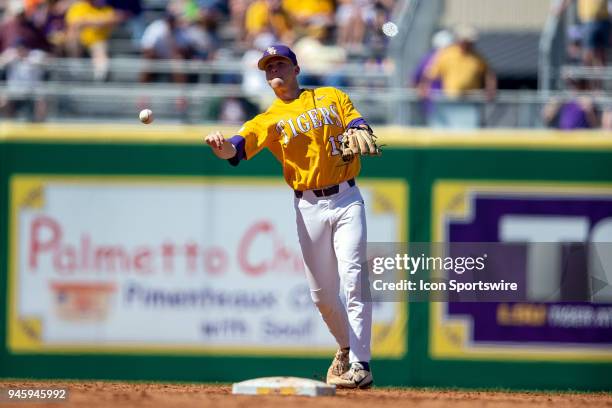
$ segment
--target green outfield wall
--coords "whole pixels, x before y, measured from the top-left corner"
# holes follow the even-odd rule
[[[235,168],[215,158],[201,141],[209,127],[102,125],[25,125],[4,123],[0,125],[0,344],[0,377],[232,382],[255,377],[285,375],[322,379],[333,354],[329,339],[304,295],[294,244],[282,244],[293,237],[291,192],[283,185],[280,166],[267,151]],[[558,133],[545,131],[483,131],[443,133],[417,129],[387,128],[378,130],[385,148],[383,157],[363,160],[359,185],[363,187],[375,239],[414,242],[475,241],[494,242],[502,240],[499,219],[556,220],[560,225],[580,219],[588,226],[583,240],[606,239],[612,217],[612,134],[597,132]],[[373,371],[377,385],[534,389],[612,390],[612,303],[605,296],[594,304],[411,303],[382,306],[375,328]]]

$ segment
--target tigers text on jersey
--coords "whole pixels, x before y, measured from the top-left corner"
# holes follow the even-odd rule
[[[294,189],[302,191],[330,186],[352,178],[358,175],[360,168],[359,156],[347,164],[341,158],[340,143],[345,129],[365,122],[346,94],[336,88],[323,87],[315,89],[304,89],[296,100],[286,102],[277,98],[267,111],[246,122],[235,137],[229,140],[238,147],[238,159],[245,158],[250,159],[264,148],[268,148],[282,164],[285,181]]]

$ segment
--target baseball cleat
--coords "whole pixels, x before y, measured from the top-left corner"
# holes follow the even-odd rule
[[[358,388],[363,389],[370,388],[373,383],[373,377],[370,371],[366,370],[361,363],[353,363],[350,368],[347,372],[340,376],[340,380],[335,385],[339,388]]]
[[[341,380],[341,376],[347,372],[350,368],[349,359],[349,348],[345,348],[337,350],[337,351],[333,360],[327,372],[326,382],[330,385],[336,385],[343,380]]]

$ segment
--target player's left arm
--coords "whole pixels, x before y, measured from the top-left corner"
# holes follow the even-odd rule
[[[366,155],[380,155],[381,151],[376,142],[377,137],[372,129],[355,107],[349,97],[341,91],[337,90],[338,94],[341,107],[340,107],[343,117],[343,122],[345,126],[342,142],[342,157],[344,161],[350,161],[355,154]]]
[[[342,121],[345,131],[349,129],[366,129],[370,131],[372,130],[367,122],[353,104],[349,96],[340,90],[336,90],[338,97],[340,105],[340,113],[342,117]]]

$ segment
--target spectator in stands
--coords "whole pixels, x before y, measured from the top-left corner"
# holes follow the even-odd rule
[[[213,11],[217,13],[221,16],[227,16],[229,11],[228,6],[228,0],[196,0],[197,7],[201,10],[206,10]]]
[[[169,0],[166,10],[171,13],[181,20],[187,22],[193,22],[202,18],[204,14],[208,16],[213,16],[215,20],[220,20],[227,11],[227,5],[225,0]]]
[[[294,26],[289,14],[284,8],[281,0],[257,0],[250,4],[246,11],[245,20],[245,25],[247,36],[247,41],[252,42],[257,35],[268,32],[273,34],[279,42],[291,45],[295,39],[295,34],[292,28]]]
[[[339,0],[335,18],[338,29],[337,39],[338,45],[348,48],[357,48],[363,46],[364,39],[367,25],[374,19],[374,11],[372,1],[368,0]]]
[[[43,0],[18,0],[23,4],[25,11],[28,15],[33,15],[38,7],[39,7],[42,2],[43,4]]]
[[[542,113],[544,121],[548,126],[563,130],[592,129],[598,127],[598,122],[596,110],[592,99],[585,95],[581,95],[580,92],[588,91],[588,83],[584,80],[579,80],[567,79],[567,85],[572,93],[569,97],[562,100],[556,99],[548,103],[544,108]]]
[[[233,29],[235,33],[235,38],[238,47],[245,41],[246,37],[246,32],[245,19],[246,11],[251,1],[249,0],[229,0],[230,24]]]
[[[582,32],[584,53],[582,59],[584,64],[588,66],[602,66],[606,64],[606,52],[610,45],[610,34],[611,30],[610,13],[609,15],[607,0],[563,0],[557,12],[559,14],[563,13],[571,3],[577,2],[578,17],[581,24]]]
[[[582,64],[582,59],[584,51],[582,45],[582,36],[581,27],[577,25],[573,25],[568,28],[567,34],[567,63],[573,65],[578,65]]]
[[[216,122],[230,125],[238,125],[258,114],[260,112],[257,106],[244,98],[226,97],[213,101],[208,112],[205,112],[206,117],[211,119]]]
[[[192,57],[191,41],[184,23],[179,17],[169,10],[164,17],[153,21],[145,30],[141,43],[142,54],[145,59],[152,60],[168,59],[173,61],[188,59]],[[185,73],[181,71],[180,66],[177,65],[175,70],[171,73],[172,81],[178,83],[185,83],[187,80]],[[141,82],[150,82],[160,75],[149,70],[145,70],[141,75]]]
[[[393,10],[397,1],[398,0],[377,0],[374,2],[381,4],[387,11],[390,15]]]
[[[367,30],[365,34],[364,43],[365,49],[369,51],[368,57],[373,60],[378,64],[384,64],[387,57],[387,49],[389,41],[389,37],[383,33],[383,25],[389,21],[390,16],[390,12],[382,1],[376,1],[372,8],[372,17],[368,22]]]
[[[144,14],[141,0],[107,0],[109,5],[118,12],[121,18],[121,22],[125,24],[129,30],[132,37],[133,47],[138,48],[146,26],[146,22]]]
[[[217,29],[221,15],[218,9],[212,7],[210,8],[200,8],[196,19],[186,27],[185,32],[188,44],[188,51],[185,57],[203,60],[213,60],[218,49],[220,41],[217,34]]]
[[[612,131],[612,104],[608,104],[604,109],[602,115],[602,129],[608,131]]]
[[[352,78],[351,84],[373,88],[383,88],[387,87],[387,82],[384,77],[394,70],[394,61],[389,58],[387,50],[389,42],[389,37],[383,33],[383,25],[389,21],[391,9],[386,3],[394,0],[377,0],[372,2],[371,13],[368,18],[363,42],[360,47],[358,46],[349,47],[348,52],[353,55],[365,58],[364,65],[366,72],[374,75],[367,78]]]
[[[18,40],[26,48],[32,50],[41,50],[46,52],[50,51],[51,47],[42,29],[35,25],[30,15],[26,14],[24,2],[18,1],[14,1],[9,4],[7,11],[7,18],[0,26],[0,53],[17,43]]]
[[[290,15],[293,21],[297,23],[297,25],[303,29],[305,29],[312,23],[334,24],[335,5],[334,0],[283,0],[283,5],[285,9]]]
[[[68,42],[70,50],[70,54],[74,57],[80,57],[83,49],[88,52],[92,59],[94,70],[94,80],[99,81],[105,81],[108,75],[109,59],[108,41],[116,24],[120,23],[122,16],[111,7],[107,5],[105,0],[78,0],[70,6],[65,17],[68,29]]]
[[[36,94],[36,90],[41,86],[43,79],[46,54],[43,50],[28,48],[26,40],[18,37],[14,41],[0,56],[0,68],[6,68],[6,78],[7,90],[6,99],[0,103],[6,112],[8,117],[13,118],[17,117],[21,111],[25,111],[27,119],[31,121],[43,121],[46,115],[46,103],[44,99]]]
[[[263,52],[269,47],[278,42],[276,38],[272,33],[262,33],[254,38],[252,49],[246,51],[243,56],[242,61],[242,83],[241,87],[243,92],[250,100],[258,105],[264,111],[276,97],[274,93],[264,77],[258,67],[258,62]]]
[[[194,0],[169,0],[167,4],[166,11],[172,14],[181,20],[186,20],[195,19],[197,14],[197,5]]]
[[[272,33],[261,33],[253,40],[253,48],[248,50],[243,54],[242,61],[242,81],[241,88],[246,98],[223,97],[213,100],[204,113],[206,119],[231,124],[241,123],[246,118],[253,117],[268,106],[275,99],[275,95],[262,75],[257,65],[263,51],[270,46],[276,43],[276,39]]]
[[[68,55],[67,30],[65,16],[72,3],[72,0],[47,0],[44,4],[44,31],[46,36],[52,47],[52,52],[55,57],[65,57]]]
[[[419,93],[423,99],[430,95],[432,82],[439,78],[442,83],[442,89],[448,100],[437,103],[428,118],[429,125],[436,127],[474,128],[482,126],[482,109],[480,104],[465,99],[471,92],[484,91],[486,99],[490,101],[494,99],[496,93],[497,83],[496,76],[483,58],[474,50],[474,44],[477,39],[477,32],[473,27],[463,26],[455,30],[455,43],[438,53],[426,71],[423,79],[419,85]]]
[[[450,46],[454,41],[452,32],[446,30],[439,30],[432,38],[432,48],[420,61],[412,77],[411,82],[413,87],[417,88],[420,83],[424,81],[425,74],[441,50],[443,50]],[[438,92],[442,90],[442,81],[438,78],[428,83],[430,89],[423,93],[427,95],[421,100],[421,108],[422,114],[425,119],[429,116],[433,108],[433,103],[429,97],[431,91]]]
[[[412,85],[416,88],[424,79],[426,72],[432,64],[436,56],[441,50],[445,49],[453,43],[453,34],[447,30],[439,30],[432,38],[432,48],[420,61],[412,77]],[[438,78],[429,83],[431,89],[438,90],[442,90],[442,81]]]
[[[471,91],[484,90],[489,101],[495,97],[497,86],[497,79],[495,74],[490,68],[485,59],[476,52],[474,45],[478,37],[478,33],[474,28],[467,26],[461,26],[455,32],[455,44],[440,51],[426,71],[423,79],[419,85],[419,91],[423,97],[428,96],[431,89],[431,83],[437,79],[441,79],[443,90],[447,97],[454,99],[458,98]]]
[[[340,87],[346,85],[342,72],[343,66],[348,58],[345,50],[334,43],[332,33],[332,26],[324,21],[319,21],[310,24],[306,35],[297,41],[293,49],[301,63],[301,83],[308,86],[331,86]]]
[[[186,0],[185,2],[185,6],[184,8],[182,17],[188,24],[197,20],[199,16],[200,10],[198,3],[194,0]]]

